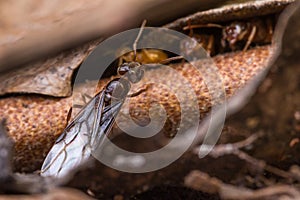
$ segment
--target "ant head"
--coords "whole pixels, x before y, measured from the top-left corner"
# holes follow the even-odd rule
[[[231,44],[233,44],[238,41],[245,39],[246,34],[248,33],[247,24],[242,22],[234,22],[224,28],[223,31],[223,39],[225,39]]]
[[[144,74],[144,70],[142,68],[140,63],[136,62],[132,62],[128,63],[123,63],[123,64],[119,66],[118,70],[118,74],[121,75],[125,75],[128,79],[130,82],[135,83],[139,82],[142,78]]]

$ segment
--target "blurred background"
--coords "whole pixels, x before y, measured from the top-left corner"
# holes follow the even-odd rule
[[[55,0],[51,1],[47,0],[26,0],[22,1],[12,0],[0,1],[0,72],[15,67],[46,56],[50,56],[56,53],[76,46],[88,41],[101,37],[105,37],[133,27],[138,27],[145,18],[148,21],[147,26],[159,26],[185,15],[196,11],[205,10],[210,8],[219,6],[226,1],[216,0],[204,0],[200,1],[194,0],[188,0],[184,1],[178,0],[145,0],[141,1],[137,0],[124,0],[120,1],[98,0],[91,1],[77,0],[76,1],[70,0],[61,1]]]

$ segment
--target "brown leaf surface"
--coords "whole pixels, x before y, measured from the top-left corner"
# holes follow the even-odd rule
[[[11,93],[35,93],[61,97],[67,96],[71,94],[71,79],[73,71],[78,67],[88,54],[98,43],[99,39],[71,50],[62,52],[62,50],[70,48],[87,41],[114,33],[136,25],[139,26],[140,20],[134,19],[134,17],[141,15],[153,22],[166,6],[170,9],[177,11],[176,14],[188,12],[189,10],[199,8],[203,9],[212,5],[204,1],[199,6],[196,0],[183,1],[172,4],[168,1],[164,2],[127,0],[117,3],[113,1],[99,0],[94,1],[88,4],[80,0],[75,3],[72,1],[45,1],[27,0],[23,3],[12,0],[4,2],[0,2],[0,25],[2,28],[0,34],[0,70],[0,80],[2,83],[0,87],[0,95]],[[164,13],[165,20],[174,15],[174,12]],[[28,61],[32,61],[29,64],[25,65]],[[146,10],[150,13],[141,12]],[[152,12],[152,7],[155,12]],[[196,4],[196,6],[189,6]],[[206,6],[201,7],[202,4]]]
[[[60,97],[70,96],[72,94],[72,90],[71,81],[74,70],[78,68],[83,61],[95,47],[99,44],[100,40],[97,40],[76,48],[59,54],[50,58],[35,62],[28,65],[22,68],[4,73],[2,72],[0,76],[0,82],[2,83],[0,86],[0,95],[12,93],[34,93]]]
[[[52,145],[55,139],[63,130],[66,125],[66,120],[68,111],[73,103],[84,105],[77,99],[81,100],[81,96],[74,92],[74,102],[72,98],[60,98],[46,97],[34,95],[23,95],[4,98],[0,99],[0,113],[2,113],[2,117],[7,118],[8,133],[15,140],[15,149],[14,166],[17,171],[31,171],[39,168],[46,154]],[[240,52],[232,53],[216,56],[213,60],[218,67],[227,87],[226,94],[229,96],[233,95],[238,89],[242,87],[259,71],[265,67],[272,49],[268,46],[253,49],[246,52]],[[148,111],[154,99],[164,106],[169,116],[163,131],[168,135],[176,133],[177,124],[180,119],[180,108],[175,96],[170,91],[166,90],[162,87],[152,87],[141,95],[132,98],[129,103],[129,108],[133,118],[142,123],[149,120]],[[200,112],[205,113],[209,111],[211,105],[209,101],[209,95],[202,78],[194,75],[200,72],[190,65],[186,65],[174,67],[180,73],[189,81],[196,91]],[[150,70],[148,76],[153,78],[153,80],[161,80],[161,74],[164,74],[168,77],[173,75],[163,68],[153,70]],[[93,88],[89,82],[88,87],[82,86],[83,90],[78,90],[81,94],[90,91],[94,92],[95,84]],[[185,101],[181,103],[189,110],[189,96],[187,96]],[[141,87],[147,80],[145,79],[140,82],[134,89]],[[176,88],[180,88],[182,84],[174,82],[172,87]],[[109,81],[106,79],[100,81],[100,85],[103,86]],[[126,117],[121,117],[120,120],[126,122]],[[190,121],[186,121],[186,127]],[[168,81],[167,77],[164,81]],[[165,96],[169,93],[169,97]],[[243,62],[246,60],[250,62]],[[185,91],[183,95],[187,94]]]
[[[198,24],[215,23],[234,20],[239,20],[253,17],[257,17],[274,13],[278,13],[284,9],[288,5],[296,1],[294,0],[261,0],[259,1],[252,1],[246,2],[239,4],[236,2],[230,5],[227,5],[222,7],[201,12],[198,12],[183,18],[178,19],[173,22],[166,25],[167,28],[175,29],[180,31],[183,27],[187,26],[189,21],[192,24]]]
[[[153,22],[162,24],[165,20],[169,20],[180,15],[196,10],[200,10],[214,6],[221,0],[218,0],[213,3],[207,0],[203,1],[191,0],[186,1],[176,0],[157,1],[155,0],[142,1],[136,0],[111,1],[107,0],[97,0],[90,2],[79,0],[75,2],[71,0],[61,1],[56,0],[52,1],[44,0],[27,0],[20,2],[16,0],[0,1],[0,24],[1,28],[0,37],[0,71],[9,70],[13,67],[21,68],[24,63],[46,57],[94,39],[107,36],[127,29],[131,27],[136,27],[140,25],[141,21],[145,18]]]

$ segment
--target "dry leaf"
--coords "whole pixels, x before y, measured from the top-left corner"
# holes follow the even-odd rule
[[[165,20],[176,17],[181,14],[187,13],[196,9],[201,10],[216,5],[216,2],[221,2],[221,0],[215,0],[213,4],[208,0],[203,1],[191,0],[186,1],[176,0],[157,1],[153,0],[142,1],[136,0],[111,1],[107,0],[97,0],[87,3],[83,0],[78,0],[74,2],[71,0],[62,1],[34,0],[28,0],[20,2],[16,0],[9,0],[0,2],[0,24],[1,28],[0,39],[0,71],[9,70],[13,67],[20,68],[25,63],[46,57],[54,54],[100,37],[104,37],[127,29],[131,27],[136,27],[140,25],[141,21],[145,18],[151,21],[161,22],[163,15]],[[170,11],[174,12],[165,12]]]
[[[22,68],[12,71],[5,73],[2,72],[0,76],[0,80],[2,84],[0,86],[0,95],[12,93],[34,93],[47,95],[59,97],[64,97],[72,95],[72,88],[71,83],[74,70],[78,68],[83,61],[89,54],[93,50],[94,50],[101,40],[97,40],[76,48],[59,54],[50,58],[46,59],[33,63],[29,64]]]
[[[192,24],[198,24],[215,23],[234,20],[239,20],[247,18],[256,17],[280,12],[288,5],[296,1],[294,0],[261,0],[257,1],[252,1],[244,3],[238,4],[227,5],[220,8],[208,10],[207,11],[199,12],[177,20],[173,22],[166,25],[165,27],[181,31],[183,27],[187,26],[189,22]]]

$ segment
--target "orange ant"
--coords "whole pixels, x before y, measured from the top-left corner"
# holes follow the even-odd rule
[[[162,61],[167,59],[168,57],[168,55],[164,52],[162,50],[154,49],[143,49],[138,52],[135,55],[133,51],[131,51],[123,55],[119,58],[118,66],[125,62],[130,62],[134,60],[136,60],[136,62],[138,62],[142,64],[156,63],[160,63]],[[136,58],[134,57],[136,56]]]
[[[137,52],[136,47],[137,49],[137,43],[140,37],[140,35],[138,35],[133,44],[133,47],[134,51],[131,51],[125,54],[119,58],[119,61],[118,66],[125,62],[132,62],[133,60],[141,64],[158,63],[168,59],[168,55],[164,52],[162,50],[154,49],[142,49],[141,51]],[[141,29],[145,26],[146,20],[144,20]],[[128,49],[123,49],[123,51],[127,50]]]

